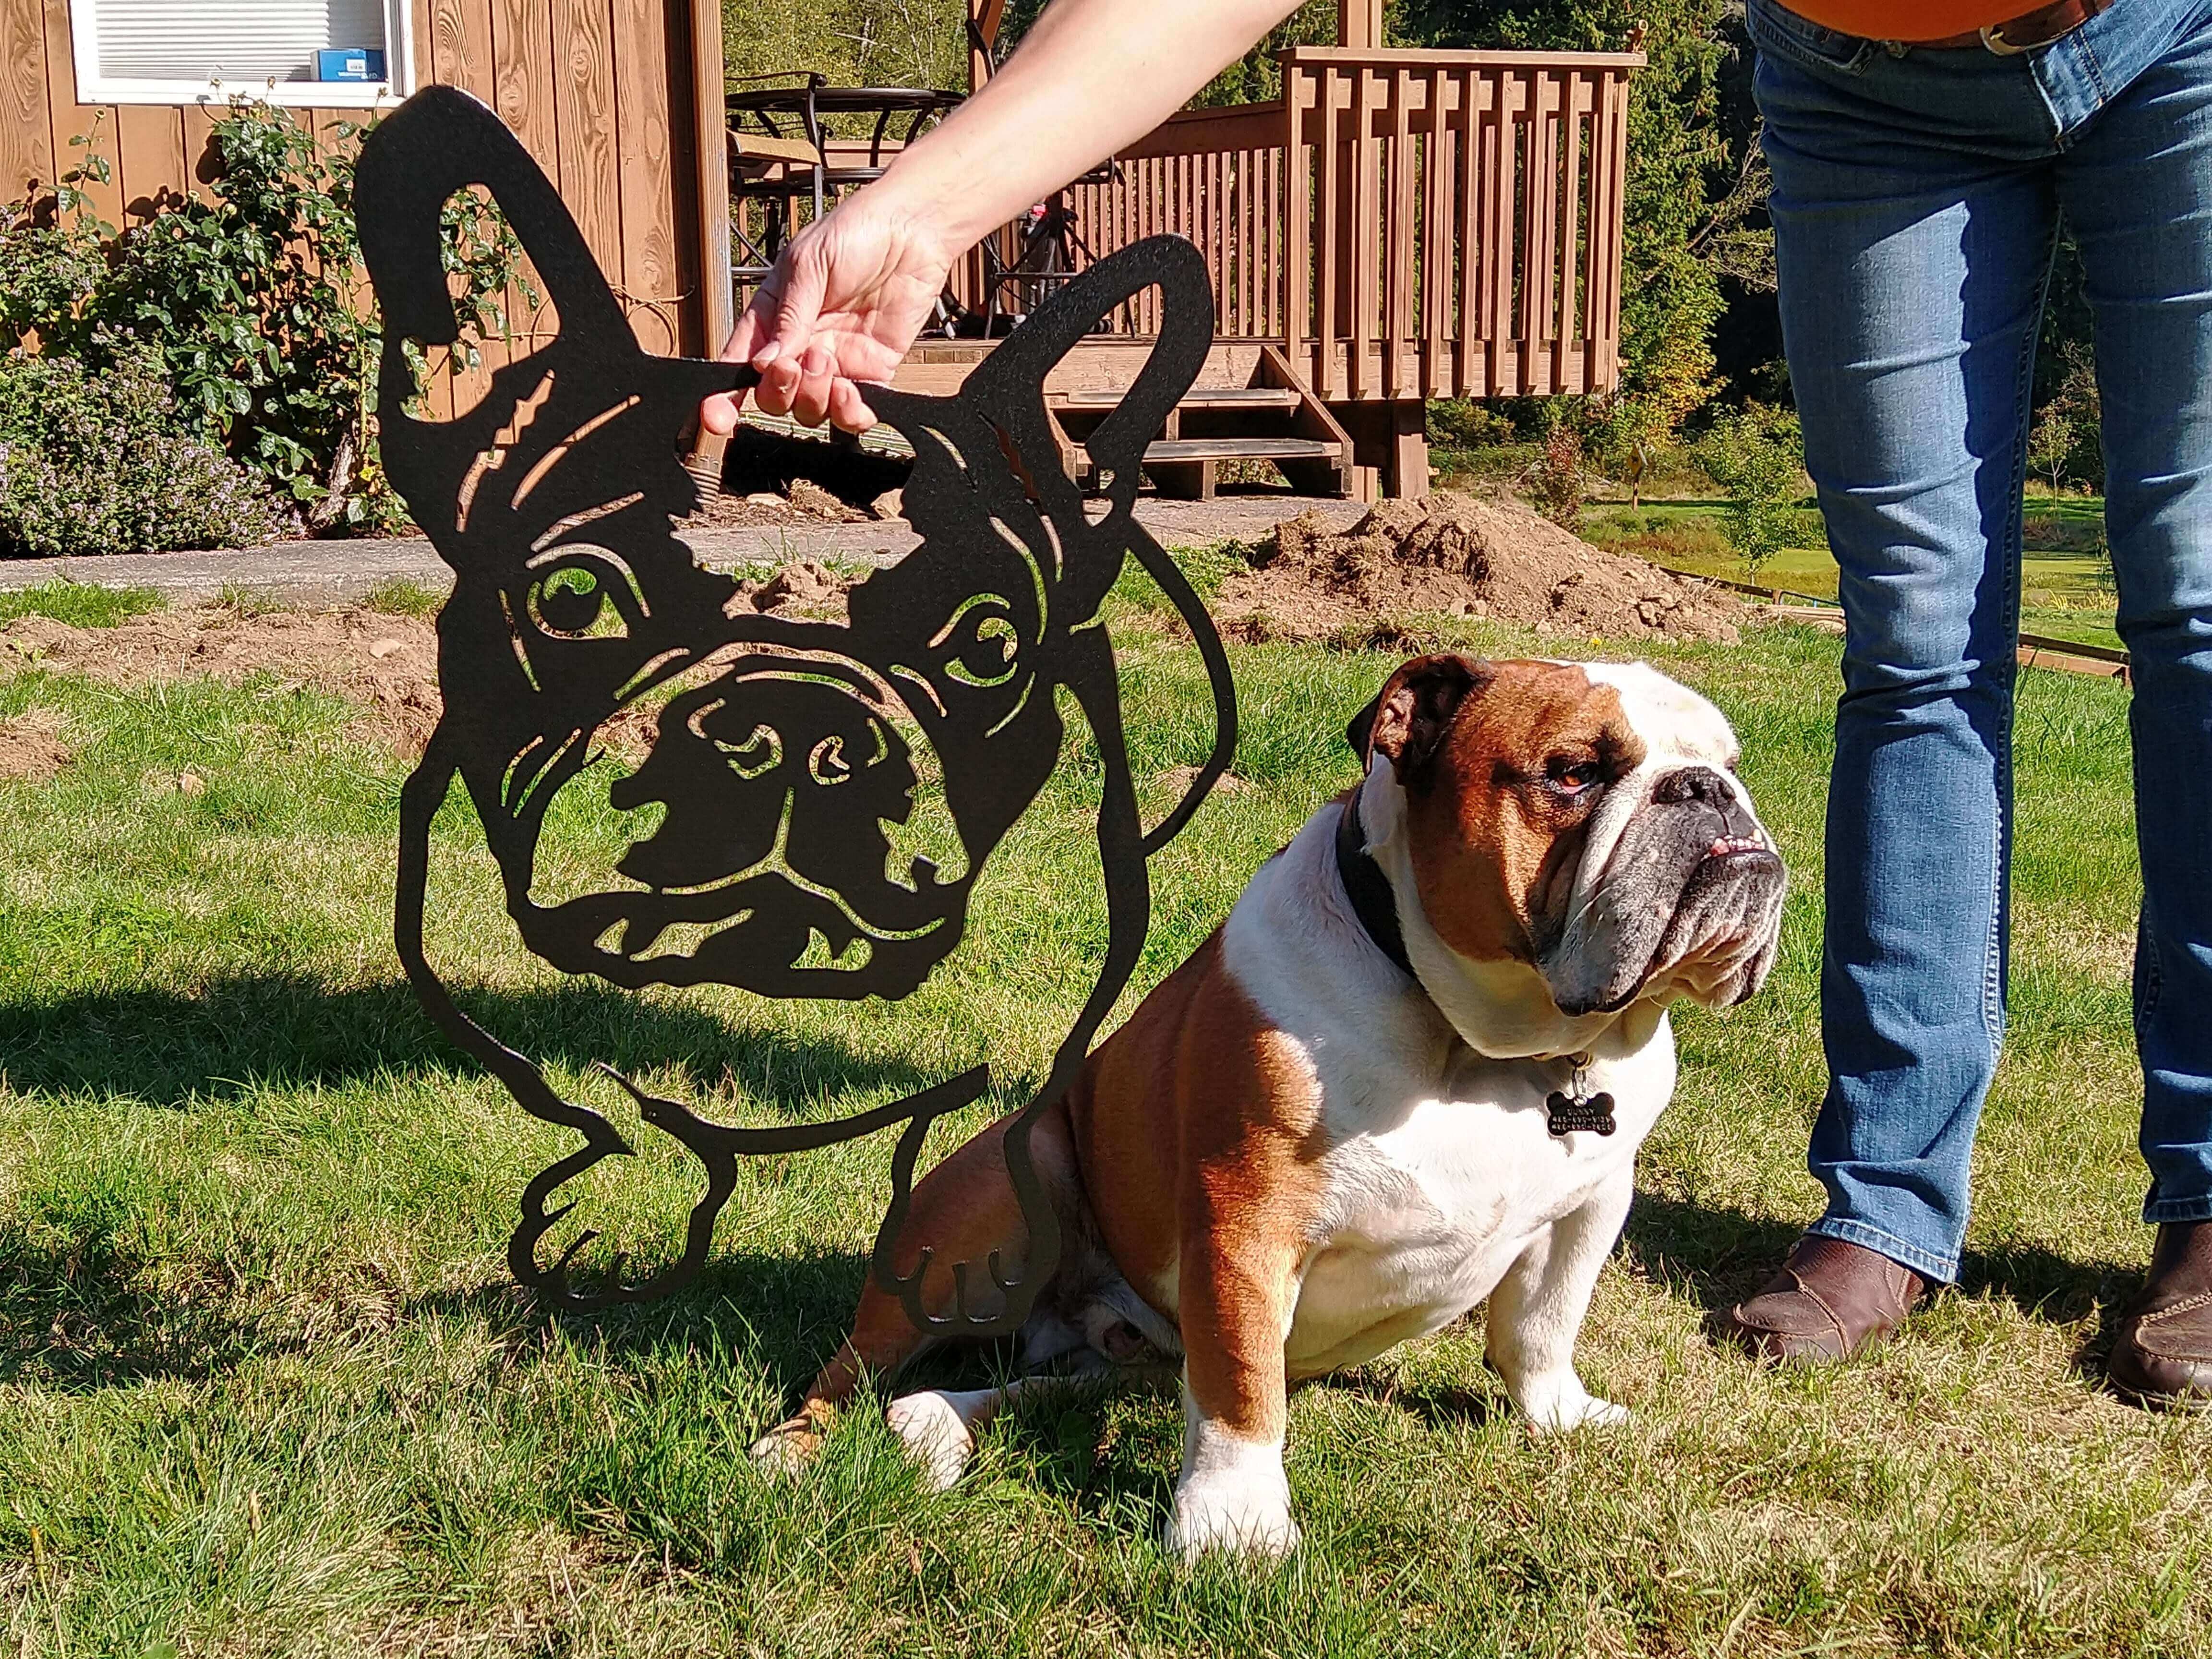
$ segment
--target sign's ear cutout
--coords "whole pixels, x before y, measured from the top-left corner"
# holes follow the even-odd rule
[[[1043,386],[1049,373],[1127,301],[1150,287],[1162,289],[1161,330],[1138,376],[1110,413],[1084,441],[1100,475],[1111,474],[1103,491],[1118,514],[1130,511],[1138,488],[1143,453],[1202,370],[1212,340],[1213,297],[1203,257],[1194,245],[1181,237],[1158,236],[1123,248],[1065,284],[997,348],[962,388],[962,396],[1014,441],[1034,477],[1064,481],[1045,410]]]
[[[400,409],[414,391],[402,348],[404,341],[447,346],[459,341],[463,326],[449,291],[442,259],[441,219],[448,198],[471,185],[485,186],[522,245],[557,313],[563,341],[588,343],[594,355],[634,358],[643,355],[578,228],[556,191],[522,144],[489,107],[460,89],[443,85],[425,88],[380,123],[362,150],[356,177],[356,204],[363,256],[384,320],[386,336],[379,390],[384,408]]]

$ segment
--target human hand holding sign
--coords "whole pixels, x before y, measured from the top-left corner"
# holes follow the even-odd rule
[[[1054,0],[1024,39],[1019,52],[948,118],[897,156],[881,179],[855,192],[791,240],[737,324],[720,358],[750,364],[763,377],[753,394],[763,411],[860,431],[875,423],[860,386],[889,381],[944,289],[953,261],[994,228],[1159,125],[1292,9],[1287,0],[1235,0],[1195,7],[1182,0]],[[702,429],[720,437],[738,424],[740,393],[710,396],[700,410]]]
[[[923,222],[862,193],[809,227],[788,246],[736,325],[721,358],[751,364],[763,376],[755,394],[762,409],[817,426],[826,418],[849,430],[864,431],[876,421],[857,390],[856,382],[888,382],[944,289],[955,252],[929,233]],[[738,422],[737,393],[708,398],[701,413],[706,430],[724,436]]]

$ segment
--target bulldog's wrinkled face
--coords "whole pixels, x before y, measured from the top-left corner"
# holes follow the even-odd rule
[[[1638,1001],[1686,996],[1711,1007],[1740,1003],[1758,990],[1774,961],[1786,872],[1735,771],[1740,749],[1726,719],[1707,701],[1647,665],[1486,661],[1443,655],[1414,659],[1395,672],[1373,708],[1364,741],[1371,771],[1360,803],[1370,843],[1399,890],[1401,915],[1414,898],[1419,919],[1407,928],[1409,949],[1446,952],[1480,981],[1540,981],[1541,1009],[1525,1009],[1491,1052],[1540,1051]]]

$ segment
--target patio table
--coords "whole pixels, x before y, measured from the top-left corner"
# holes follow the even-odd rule
[[[752,258],[734,266],[736,278],[757,281],[766,276],[792,227],[793,209],[802,197],[810,197],[816,217],[826,210],[834,192],[880,178],[893,155],[964,100],[962,94],[932,88],[830,86],[819,75],[809,73],[801,85],[754,88],[726,94],[726,117],[739,167],[732,180],[732,202],[760,202],[765,223],[757,243],[740,232],[740,241]],[[866,140],[842,140],[825,129],[826,120],[854,117],[870,127]],[[747,177],[746,158],[758,157],[758,172]]]

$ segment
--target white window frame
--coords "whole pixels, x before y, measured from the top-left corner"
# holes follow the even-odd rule
[[[98,0],[70,0],[77,103],[83,105],[224,106],[234,96],[284,107],[374,109],[399,101],[415,89],[411,5],[409,0],[385,0],[386,79],[380,82],[234,82],[103,77],[99,71]]]

